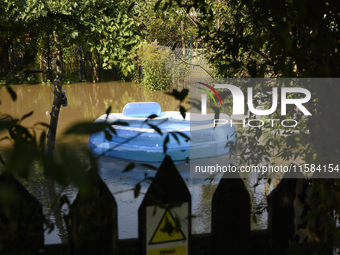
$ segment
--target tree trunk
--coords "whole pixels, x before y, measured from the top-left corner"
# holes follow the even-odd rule
[[[1,47],[1,51],[0,49],[1,54],[2,72],[2,76],[5,77],[10,71],[9,53],[10,43],[12,39],[4,40],[0,39]]]
[[[79,78],[82,82],[83,78],[83,67],[82,60],[83,62],[82,55],[82,48],[79,44],[78,46],[78,51],[79,67]]]
[[[58,36],[55,30],[53,33],[54,37],[57,57],[57,69],[56,78],[53,82],[54,88],[54,98],[52,108],[50,115],[51,116],[49,132],[48,133],[47,148],[46,152],[48,156],[53,157],[55,145],[56,135],[58,120],[61,104],[61,94],[62,88],[63,70],[62,53],[61,48],[58,41]],[[58,198],[56,194],[54,181],[52,180],[45,174],[45,178],[48,192],[52,209],[61,238],[62,242],[66,244],[67,240],[65,229],[63,225],[62,215],[59,207]],[[46,170],[43,172],[46,173]]]
[[[90,80],[89,71],[89,51],[88,53],[87,49],[85,49],[86,64],[87,78],[87,82],[91,81]]]
[[[52,81],[53,79],[52,69],[50,65],[51,64],[51,60],[50,55],[51,57],[50,50],[50,45],[49,38],[49,34],[47,34],[47,58],[48,72],[49,80]]]
[[[182,43],[183,55],[185,58],[186,54],[186,51],[184,39],[184,29],[183,22],[181,19],[181,35]]]

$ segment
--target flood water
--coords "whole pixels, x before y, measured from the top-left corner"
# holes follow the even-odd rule
[[[158,102],[161,106],[163,111],[172,111],[178,109],[178,101],[163,92],[151,92],[138,85],[127,82],[109,82],[107,83],[82,83],[62,85],[67,95],[69,105],[61,109],[57,132],[57,144],[66,143],[72,146],[87,146],[88,136],[66,138],[62,135],[67,128],[78,122],[85,121],[93,121],[106,112],[110,105],[113,113],[122,112],[124,105],[131,102]],[[137,214],[138,208],[148,187],[148,183],[142,186],[141,195],[135,200],[132,191],[121,192],[132,188],[139,181],[144,178],[144,173],[150,171],[138,166],[132,171],[128,173],[121,172],[129,162],[117,159],[103,158],[99,160],[100,174],[114,195],[118,205],[119,239],[137,238]],[[1,87],[0,94],[1,103],[0,110],[1,114],[9,114],[13,117],[20,118],[29,112],[34,111],[33,115],[23,121],[22,125],[30,127],[39,122],[49,123],[53,97],[53,85],[17,85],[12,87],[17,93],[17,99],[14,103],[5,89]],[[211,199],[219,180],[215,180],[211,183],[202,179],[191,179],[189,173],[189,167],[184,164],[177,164],[192,196],[192,213],[197,217],[192,220],[192,233],[203,233],[210,232],[211,208]],[[45,214],[50,213],[49,202],[42,174],[36,173],[35,177],[25,185],[29,190],[43,205]],[[256,190],[252,189],[253,180],[247,180],[246,185],[252,196],[252,206],[266,201],[263,194],[267,194],[272,187],[261,185],[257,186]],[[45,243],[56,243],[61,242],[56,228],[52,233],[45,235]],[[266,228],[266,215],[262,215],[256,224],[252,223],[252,229]],[[62,191],[72,200],[76,197],[76,190],[70,186]],[[3,140],[0,144],[1,153],[10,147],[10,143]],[[8,134],[2,133],[0,138]],[[186,104],[187,110],[190,105]]]

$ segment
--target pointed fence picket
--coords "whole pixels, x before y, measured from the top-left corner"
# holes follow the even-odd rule
[[[176,168],[170,157],[166,156],[148,190],[138,212],[139,226],[139,238],[118,240],[117,205],[113,196],[105,184],[93,169],[88,172],[91,183],[90,192],[85,193],[80,191],[76,199],[71,206],[69,213],[65,218],[69,240],[68,244],[43,245],[43,217],[41,204],[12,176],[7,174],[0,175],[0,254],[106,254],[137,255],[188,254],[194,255],[227,254],[286,254],[294,234],[294,202],[297,195],[297,187],[305,180],[284,178],[277,187],[268,197],[268,229],[255,231],[250,229],[251,208],[250,203],[250,197],[243,182],[237,173],[233,178],[221,179],[212,200],[212,210],[211,233],[191,235],[191,197],[186,185]],[[151,223],[158,214],[159,225]],[[165,233],[169,234],[169,239],[164,239]],[[164,226],[160,224],[163,220]]]

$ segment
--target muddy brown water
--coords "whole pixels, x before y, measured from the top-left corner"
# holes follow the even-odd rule
[[[106,112],[110,105],[113,113],[122,112],[124,106],[131,102],[158,102],[161,106],[163,111],[172,111],[178,109],[179,101],[163,92],[153,92],[145,89],[139,85],[128,82],[110,82],[106,83],[79,83],[62,86],[67,95],[69,106],[61,108],[57,132],[57,144],[64,143],[74,146],[76,145],[87,146],[88,136],[76,136],[71,139],[62,135],[70,126],[83,121],[93,121]],[[123,190],[129,189],[144,177],[144,169],[136,169],[130,173],[122,173],[123,169],[129,162],[117,159],[103,158],[100,163],[100,174],[116,198],[118,206],[119,235],[120,239],[137,237],[137,210],[143,198],[143,194],[135,199],[132,192],[119,193]],[[53,97],[53,85],[16,85],[10,87],[17,93],[17,99],[14,103],[4,87],[0,87],[0,113],[7,114],[19,119],[24,115],[32,111],[33,115],[21,122],[25,127],[32,127],[35,123],[42,122],[49,123]],[[192,228],[192,233],[201,233],[210,232],[211,204],[211,199],[219,180],[215,180],[211,183],[200,179],[192,179],[184,173],[183,177],[188,184],[188,188],[192,196],[192,206],[193,214],[197,216],[193,221]],[[29,190],[43,205],[45,214],[50,214],[49,201],[41,172],[25,184]],[[45,235],[45,243],[56,243],[61,242],[56,228],[52,233]],[[76,190],[72,187],[68,187],[62,191],[72,200],[76,197]],[[253,228],[260,229],[266,226],[265,217],[261,217],[257,224],[253,224]],[[0,146],[1,151],[7,150],[12,145],[6,141],[1,141]],[[256,187],[259,194],[268,192],[268,187],[262,186]],[[263,202],[263,196],[259,195],[253,196],[253,203]],[[142,187],[142,194],[147,191],[148,183]],[[253,181],[249,180],[246,184],[250,190]],[[41,128],[37,127],[37,133],[41,132]],[[189,104],[185,104],[185,108],[189,109]],[[5,136],[5,133],[1,133],[0,138]]]

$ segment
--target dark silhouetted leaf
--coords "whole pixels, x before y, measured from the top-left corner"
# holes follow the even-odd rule
[[[109,126],[109,130],[115,134],[116,136],[117,134],[117,133],[115,129],[111,126]]]
[[[31,112],[23,116],[20,120],[21,121],[25,119],[33,114],[33,111],[31,111]]]
[[[5,118],[7,119],[2,119],[0,122],[0,131],[4,129],[10,129],[15,125],[16,121],[9,118]]]
[[[186,111],[184,107],[180,106],[180,112],[183,118],[184,120],[186,116]]]
[[[111,111],[111,106],[109,106],[109,107],[106,111],[106,116],[107,114],[106,119],[107,119]]]
[[[164,140],[163,145],[163,153],[166,154],[167,150],[167,144],[169,141],[169,135],[167,135]]]
[[[141,166],[152,169],[153,170],[158,170],[158,168],[152,165],[148,164],[140,164]]]
[[[13,101],[16,101],[17,97],[17,96],[15,92],[11,87],[7,86],[6,87],[6,88],[9,93],[10,94]]]
[[[147,119],[153,119],[159,116],[155,114],[151,114],[150,117],[149,115]]]
[[[137,198],[140,192],[141,186],[141,184],[139,183],[137,184],[136,185],[134,191],[134,197]]]
[[[129,126],[129,123],[121,121],[116,121],[112,123],[109,124],[112,125],[118,125],[125,126]]]
[[[127,165],[123,171],[124,172],[128,172],[132,170],[135,166],[135,164],[136,163],[132,162],[128,165]]]
[[[179,43],[180,42],[178,42],[174,43],[174,45],[172,47],[172,51],[174,51]]]
[[[71,204],[69,200],[66,195],[63,195],[60,199],[59,204],[60,202],[60,207],[61,207],[65,204],[67,204],[69,207]]]
[[[174,132],[177,134],[189,140],[190,140],[190,137],[185,134],[181,132]]]
[[[112,140],[112,136],[109,132],[108,130],[104,130],[105,136],[105,138],[109,141],[111,141]]]
[[[131,4],[130,5],[128,8],[128,12],[130,12],[135,5],[135,2],[134,2]]]
[[[154,7],[154,10],[157,11],[161,2],[162,2],[162,0],[158,0],[160,1],[157,1]]]
[[[102,131],[110,126],[108,123],[104,122],[95,122],[97,123],[89,122],[82,122],[84,123],[79,123],[73,126],[66,131],[65,134],[89,134],[98,132]]]
[[[0,161],[4,166],[5,164],[5,163],[0,154]]]
[[[255,213],[254,212],[252,218],[254,223],[256,224],[257,222],[257,217]]]
[[[39,146],[42,151],[46,150],[45,149],[46,132],[44,130],[40,136],[39,141]]]
[[[150,124],[148,124],[149,126],[155,130],[158,134],[162,135],[162,133],[160,129],[160,128],[157,127],[157,126]]]
[[[35,123],[34,126],[40,125],[45,127],[49,128],[51,127],[47,124],[42,122],[37,122],[39,123]]]
[[[171,133],[171,134],[177,142],[179,145],[180,143],[180,142],[178,138],[175,133]]]
[[[2,138],[1,137],[0,142],[4,140],[10,140],[8,136]]]

